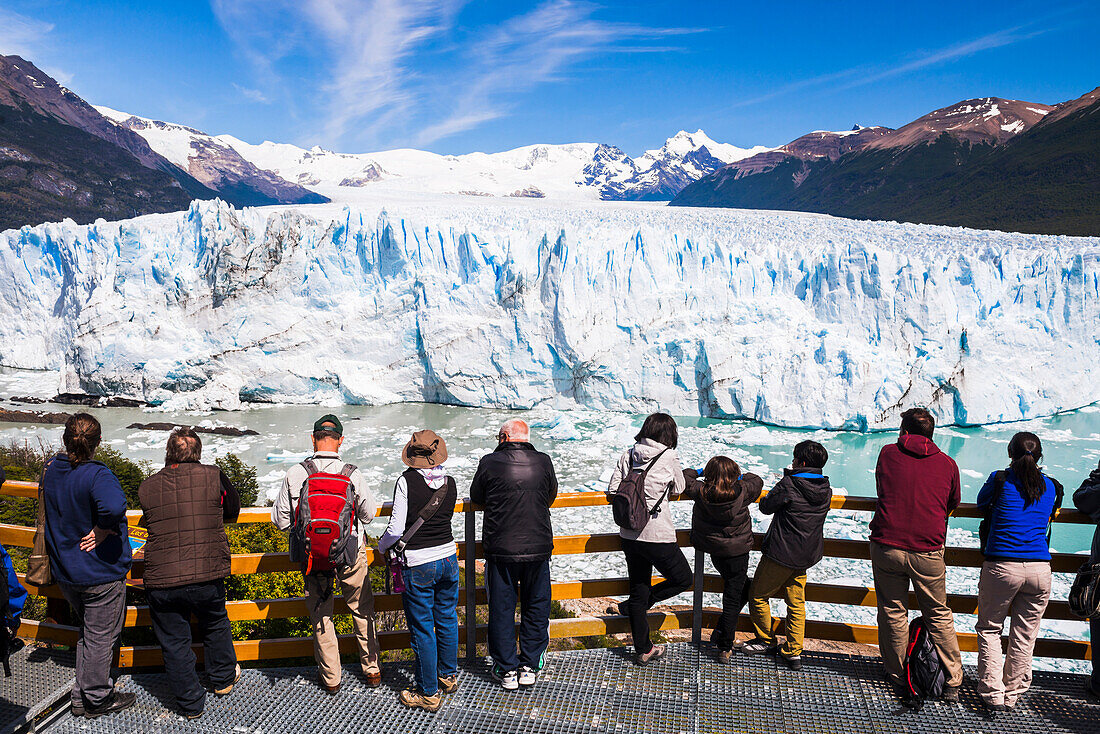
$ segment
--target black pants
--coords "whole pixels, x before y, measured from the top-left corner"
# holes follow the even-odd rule
[[[206,692],[200,683],[196,668],[196,658],[192,650],[192,631],[190,622],[193,613],[197,621],[204,648],[205,669],[214,688],[226,687],[234,681],[236,670],[236,659],[230,623],[226,613],[224,580],[219,580],[165,589],[146,589],[153,629],[162,649],[167,676],[180,707],[185,714],[200,713],[204,707]]]
[[[489,651],[495,663],[504,671],[516,671],[522,664],[538,671],[542,666],[542,659],[549,643],[549,617],[551,609],[551,581],[549,560],[525,562],[503,562],[490,559],[486,567],[486,581],[489,605],[488,636]],[[521,615],[519,634],[519,656],[516,652],[515,614],[517,596],[520,603]]]
[[[629,599],[622,606],[629,617],[635,653],[646,654],[652,649],[647,612],[653,605],[679,594],[692,587],[692,571],[682,551],[675,542],[657,543],[624,539],[622,545],[627,564],[630,589]],[[665,579],[653,587],[651,582],[654,569]]]
[[[723,595],[723,610],[712,640],[723,650],[731,650],[734,639],[739,616],[748,600],[750,581],[748,574],[749,553],[735,556],[722,556],[712,555],[713,564],[723,579],[724,584]]]

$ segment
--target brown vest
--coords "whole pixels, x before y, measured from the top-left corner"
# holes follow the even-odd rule
[[[145,480],[139,488],[139,500],[144,513],[144,524],[150,534],[144,549],[145,563],[144,586],[155,589],[169,588],[221,579],[230,575],[230,549],[224,528],[221,492],[220,470],[217,466],[194,463],[185,463],[166,467]]]

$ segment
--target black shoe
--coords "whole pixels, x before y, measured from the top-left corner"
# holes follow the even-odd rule
[[[121,692],[115,691],[109,699],[102,705],[98,707],[91,707],[85,706],[83,716],[88,719],[94,719],[101,716],[121,711],[131,707],[136,703],[136,694],[131,692]]]

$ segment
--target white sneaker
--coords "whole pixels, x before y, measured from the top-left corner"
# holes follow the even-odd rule
[[[500,681],[501,687],[506,690],[513,691],[518,689],[519,685],[519,680],[517,671],[503,671],[495,664],[492,669],[492,674],[495,679]]]
[[[520,686],[529,687],[534,685],[537,681],[538,671],[535,670],[525,665],[520,668],[518,675],[518,682]]]

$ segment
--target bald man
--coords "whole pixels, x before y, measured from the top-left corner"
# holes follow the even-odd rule
[[[519,419],[506,422],[499,431],[497,449],[481,459],[471,485],[471,499],[484,507],[483,541],[487,563],[486,575],[489,600],[488,640],[490,653],[494,661],[493,673],[506,691],[533,686],[543,665],[543,657],[549,643],[549,618],[551,603],[550,558],[553,548],[553,534],[549,508],[556,498],[558,487],[551,457],[534,449],[527,423]],[[521,607],[518,656],[516,651],[515,614],[517,597]]]

